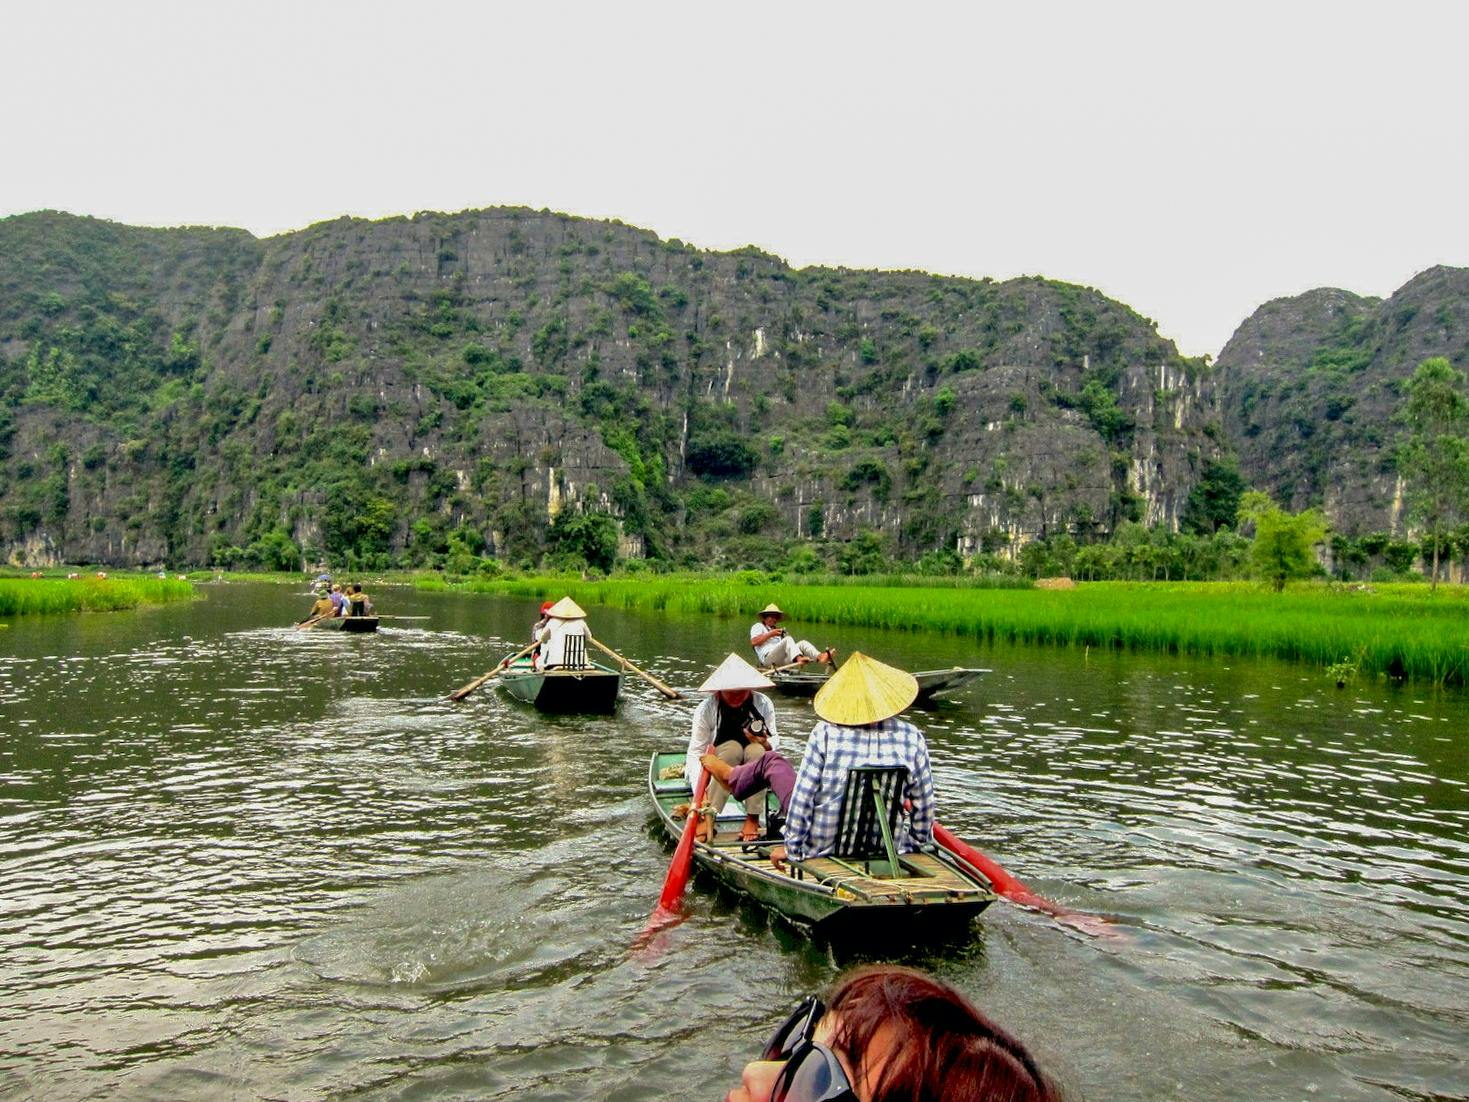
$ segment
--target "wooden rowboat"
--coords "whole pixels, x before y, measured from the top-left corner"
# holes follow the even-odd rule
[[[898,855],[901,874],[894,876],[887,860],[852,861],[830,857],[810,859],[778,870],[765,856],[770,843],[741,843],[739,835],[745,814],[733,800],[718,819],[712,841],[694,843],[694,862],[723,885],[747,896],[814,935],[838,938],[904,938],[963,929],[996,898],[991,884],[980,871],[944,847],[932,843],[920,852]],[[684,751],[655,753],[650,760],[648,783],[652,804],[667,834],[675,840],[682,834],[684,823],[672,816],[673,807],[691,802],[692,792],[683,775]]]
[[[980,675],[992,671],[981,668],[952,667],[948,669],[920,671],[913,673],[919,685],[918,701],[925,701],[947,692],[951,692],[969,683]],[[813,663],[796,669],[766,673],[779,692],[794,696],[813,696],[831,676],[831,671],[823,666],[812,669],[817,664]]]
[[[313,626],[318,629],[337,630],[346,632],[365,633],[370,633],[378,631],[379,617],[375,616],[368,616],[327,617],[317,621]]]
[[[606,714],[613,711],[620,691],[621,676],[619,672],[596,663],[590,663],[580,668],[533,669],[526,659],[514,663],[498,677],[498,682],[510,695],[545,712]]]

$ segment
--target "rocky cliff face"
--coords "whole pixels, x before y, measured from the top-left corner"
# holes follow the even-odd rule
[[[1401,400],[1400,386],[1424,359],[1443,355],[1462,370],[1469,365],[1469,270],[1439,267],[1420,274],[1387,300],[1360,297],[1342,290],[1322,289],[1265,304],[1235,332],[1216,364],[1224,428],[1238,452],[1244,477],[1293,509],[1321,505],[1337,530],[1349,535],[1383,530],[1403,535],[1402,492],[1391,454],[1399,429],[1391,420]]]
[[[759,250],[707,253],[620,224],[504,209],[367,222],[344,219],[264,241],[235,230],[141,230],[51,213],[0,220],[0,543],[12,561],[204,562],[223,545],[245,546],[278,530],[313,552],[410,557],[456,536],[516,560],[540,553],[550,517],[593,510],[618,516],[626,552],[739,565],[792,537],[846,540],[871,529],[907,558],[938,548],[1001,549],[1056,531],[1102,536],[1125,517],[1174,526],[1201,463],[1225,449],[1213,404],[1217,379],[1128,308],[1087,289],[1034,278],[999,283],[898,273],[792,268]]]

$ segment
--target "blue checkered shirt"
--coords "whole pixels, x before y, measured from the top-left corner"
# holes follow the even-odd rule
[[[810,734],[787,813],[783,840],[789,857],[798,860],[827,855],[835,846],[847,771],[856,765],[906,766],[910,772],[903,795],[912,805],[906,820],[900,818],[895,839],[900,852],[911,852],[932,840],[934,813],[933,783],[925,736],[914,725],[895,717],[870,725],[855,727],[819,721]]]

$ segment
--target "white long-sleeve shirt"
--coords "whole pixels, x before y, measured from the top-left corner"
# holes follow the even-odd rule
[[[691,734],[686,759],[685,775],[690,787],[696,789],[701,766],[700,759],[713,745],[718,729],[718,712],[719,702],[717,693],[712,693],[695,709],[691,722]],[[758,692],[753,692],[752,697],[755,709],[764,721],[766,728],[765,732],[772,750],[779,749],[774,709],[768,697]]]
[[[541,629],[538,638],[543,644],[540,659],[541,668],[565,665],[565,641],[568,636],[576,635],[589,636],[590,634],[586,620],[582,619],[563,620],[555,617],[549,619],[545,627]]]

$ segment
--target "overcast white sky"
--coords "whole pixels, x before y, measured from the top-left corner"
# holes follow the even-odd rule
[[[49,207],[142,225],[232,224],[266,236],[344,214],[371,216],[512,204],[622,220],[709,249],[755,244],[794,263],[899,268],[1001,278],[1030,273],[1094,286],[1150,317],[1188,353],[1217,353],[1239,322],[1267,299],[1328,285],[1383,296],[1434,263],[1469,265],[1469,89],[1464,77],[1469,2],[1429,2],[967,2],[522,3],[104,0],[0,1],[0,216]]]

